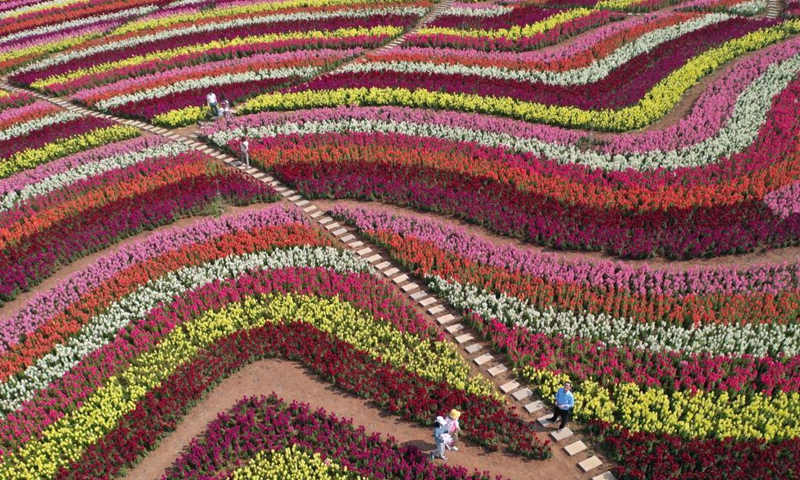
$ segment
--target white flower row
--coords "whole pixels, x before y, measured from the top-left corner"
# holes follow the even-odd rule
[[[268,79],[274,79],[298,77],[310,77],[320,72],[322,68],[316,67],[293,67],[289,68],[268,69],[231,74],[215,75],[194,79],[190,79],[151,89],[142,90],[127,94],[112,97],[99,102],[94,105],[102,111],[120,105],[165,97],[169,95],[186,91],[204,89],[214,86],[257,81]]]
[[[99,16],[92,16],[55,24],[46,25],[31,29],[28,29],[8,35],[0,40],[0,45],[28,37],[55,33],[59,31],[82,26],[102,21],[111,21],[116,19],[146,15],[157,10],[157,7],[149,6],[146,6]]]
[[[662,44],[703,28],[733,18],[729,15],[717,13],[707,15],[645,34],[630,43],[625,44],[603,59],[597,60],[588,66],[563,72],[515,69],[496,67],[469,66],[460,64],[440,64],[425,62],[401,62],[397,61],[383,62],[353,63],[341,70],[344,72],[359,73],[382,72],[417,73],[447,75],[469,75],[502,80],[507,80],[565,86],[590,84],[605,78],[614,70],[621,67],[634,58],[652,50]]]
[[[139,151],[134,151],[101,159],[99,161],[83,164],[26,186],[19,191],[13,191],[5,195],[0,195],[0,212],[7,211],[19,203],[50,192],[64,188],[81,180],[113,170],[125,168],[152,158],[178,155],[190,149],[188,145],[182,142],[173,142],[152,147]]]
[[[245,18],[239,18],[232,20],[164,30],[158,32],[93,46],[89,48],[60,53],[22,67],[16,73],[43,69],[73,60],[90,56],[99,53],[116,50],[124,50],[142,44],[198,33],[211,32],[253,25],[295,21],[314,21],[339,18],[367,18],[378,15],[415,15],[421,17],[428,11],[422,7],[405,7],[401,8],[356,9],[328,12],[302,12]]]
[[[782,325],[775,324],[743,325],[728,325],[712,324],[689,329],[667,324],[647,323],[624,318],[616,318],[608,315],[573,312],[557,312],[551,308],[541,311],[522,300],[504,295],[497,296],[474,286],[453,283],[436,276],[427,276],[430,286],[456,308],[462,311],[471,310],[486,319],[495,318],[509,325],[521,325],[536,333],[599,340],[610,346],[662,351],[666,350],[693,353],[707,352],[718,355],[730,355],[749,354],[760,356],[783,354],[793,356],[800,353],[800,324]]]
[[[45,355],[21,373],[0,384],[0,418],[17,409],[42,389],[68,372],[80,362],[82,358],[110,343],[122,329],[134,321],[145,317],[149,311],[163,303],[167,304],[180,295],[216,280],[233,278],[253,269],[265,270],[295,267],[318,267],[331,268],[338,272],[373,272],[367,262],[351,253],[328,247],[293,247],[293,248],[225,257],[202,265],[186,267],[149,282],[113,304],[103,313],[93,318],[79,333],[64,344],[57,345],[54,351]]]
[[[734,13],[739,15],[746,16],[753,16],[759,14],[767,8],[767,0],[753,0],[732,6],[729,10]]]
[[[179,0],[174,2],[170,2],[165,8],[169,8],[170,9],[178,7],[182,7],[200,3],[204,3],[207,1],[205,0]]]
[[[5,141],[13,138],[27,135],[34,131],[43,129],[45,127],[70,121],[82,117],[80,113],[63,110],[55,113],[24,122],[14,124],[0,131],[0,141]]]
[[[632,169],[645,170],[658,168],[671,169],[702,166],[716,162],[720,158],[742,151],[756,140],[760,129],[766,121],[771,105],[772,98],[786,88],[800,69],[800,54],[787,60],[769,66],[763,75],[754,81],[737,99],[728,122],[713,135],[688,147],[674,150],[651,150],[633,153],[605,153],[592,150],[581,150],[572,144],[546,141],[535,137],[523,137],[496,131],[481,130],[441,124],[406,121],[389,121],[342,117],[336,121],[307,121],[300,123],[289,122],[248,128],[248,135],[263,138],[293,134],[315,134],[357,132],[362,133],[379,132],[438,138],[455,141],[471,142],[490,147],[499,147],[521,152],[525,152],[564,163],[578,164],[606,170],[621,170]],[[213,133],[210,137],[217,145],[224,145],[243,134],[239,127]]]
[[[462,17],[485,18],[495,17],[507,14],[512,12],[514,8],[509,6],[491,5],[490,7],[478,8],[467,6],[454,6],[440,16],[457,16]]]

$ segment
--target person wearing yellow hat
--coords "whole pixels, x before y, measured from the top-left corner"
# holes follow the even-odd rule
[[[446,419],[447,426],[448,432],[452,438],[452,442],[447,445],[447,449],[450,450],[458,451],[458,447],[455,445],[458,440],[458,433],[460,430],[459,419],[461,412],[455,409],[452,409]]]

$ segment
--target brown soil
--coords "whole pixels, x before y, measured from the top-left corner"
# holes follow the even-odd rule
[[[245,395],[267,395],[274,391],[286,401],[296,400],[311,404],[312,408],[323,408],[328,412],[344,418],[352,418],[356,426],[362,425],[368,433],[378,432],[384,437],[391,435],[402,445],[414,445],[425,451],[434,449],[430,429],[406,422],[380,411],[367,401],[342,392],[325,383],[319,381],[296,363],[283,360],[265,360],[251,364],[221,383],[200,403],[191,410],[175,431],[166,436],[156,449],[123,478],[131,480],[147,480],[160,478],[164,471],[193,439],[205,431],[207,423],[215,419],[217,414],[230,408]],[[579,470],[575,461],[571,461],[563,455],[544,461],[531,461],[497,452],[490,452],[462,441],[459,452],[448,452],[447,463],[506,477],[513,480],[534,478],[538,480],[587,478]]]
[[[682,260],[678,261],[659,258],[640,260],[622,259],[601,253],[558,250],[536,246],[514,238],[497,235],[484,228],[450,216],[436,213],[419,211],[378,202],[363,202],[352,200],[315,200],[314,202],[321,210],[328,210],[337,205],[368,208],[377,207],[400,216],[424,219],[434,219],[449,225],[463,227],[470,233],[499,246],[511,245],[523,251],[529,251],[537,253],[551,253],[567,260],[606,261],[618,261],[634,267],[647,266],[653,269],[680,271],[698,267],[717,267],[726,266],[743,268],[756,265],[788,263],[797,262],[800,257],[800,247],[789,247],[748,254],[734,255],[704,259]]]

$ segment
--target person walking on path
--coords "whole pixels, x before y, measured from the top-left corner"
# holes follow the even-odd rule
[[[250,166],[249,147],[249,142],[246,136],[242,136],[240,142],[240,148],[242,160],[248,168]]]
[[[570,419],[571,413],[574,406],[574,397],[571,391],[571,382],[566,382],[563,387],[558,390],[555,396],[555,407],[553,416],[550,420],[555,423],[561,416],[561,422],[560,426],[557,430],[558,433],[566,426]]]
[[[445,420],[447,425],[449,435],[452,437],[452,441],[446,445],[448,450],[458,451],[456,444],[458,440],[458,432],[460,431],[459,418],[461,414],[458,410],[452,409],[448,416]]]
[[[433,433],[436,450],[429,453],[430,461],[438,457],[445,461],[447,459],[444,454],[447,434],[447,423],[441,415],[436,418],[436,425]]]
[[[207,104],[211,111],[211,118],[214,119],[218,116],[218,104],[216,95],[212,92],[209,92],[206,97]]]

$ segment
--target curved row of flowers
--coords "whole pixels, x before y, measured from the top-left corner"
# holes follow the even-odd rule
[[[264,184],[228,168],[221,168],[209,158],[188,149],[185,145],[156,137],[130,138],[140,135],[135,128],[116,125],[105,120],[81,117],[55,109],[48,102],[28,101],[27,96],[22,96],[23,106],[1,110],[0,120],[17,121],[16,126],[3,131],[0,149],[7,157],[0,165],[0,171],[6,172],[6,178],[0,178],[0,247],[4,252],[0,265],[0,302],[8,301],[42,281],[62,266],[141,231],[172,222],[183,216],[206,213],[222,206],[220,202],[242,205],[276,198],[276,193]]]
[[[236,354],[214,355],[213,369],[228,366],[207,378],[197,395],[224,376],[253,360],[278,355],[297,358],[347,390],[366,396],[409,419],[428,422],[430,413],[459,405],[474,422],[466,435],[493,449],[501,446],[539,459],[549,454],[530,428],[502,407],[488,381],[470,377],[470,368],[448,343],[438,340],[431,328],[369,271],[367,264],[352,254],[330,248],[321,235],[300,220],[299,212],[273,208],[239,216],[206,221],[187,229],[165,232],[124,249],[85,271],[70,277],[54,290],[40,295],[14,318],[0,325],[4,337],[2,399],[0,479],[34,472],[41,477],[51,477],[87,455],[126,456],[128,451],[92,450],[116,434],[115,426],[139,408],[149,392],[190,368],[203,368],[209,352],[228,342],[248,342],[248,347],[237,346]],[[330,373],[345,367],[355,370],[345,376]],[[173,398],[168,405],[185,404],[192,399]],[[304,340],[302,331],[317,336],[316,341]],[[104,465],[110,469],[122,468],[117,461]],[[346,359],[353,355],[372,367]],[[389,371],[394,387],[384,381]],[[153,444],[144,441],[138,451]]]
[[[65,2],[37,2],[33,5],[16,2],[3,2],[4,9],[0,13],[0,72],[6,72],[14,68],[64,50],[84,42],[101,37],[107,32],[134,18],[156,11],[159,7],[168,4],[169,0],[88,0]]]
[[[663,57],[664,62],[673,62],[673,67],[665,68],[649,61],[649,54],[661,58],[664,53],[657,49],[646,55],[637,57],[636,64],[648,69],[649,73],[633,74],[637,67],[630,65],[615,72],[615,77],[607,77],[604,83],[608,88],[591,88],[580,94],[571,92],[576,102],[591,102],[577,107],[564,93],[555,93],[542,86],[501,86],[499,81],[488,82],[472,77],[437,78],[435,82],[427,75],[406,76],[392,72],[352,78],[346,74],[326,76],[282,92],[265,94],[248,101],[239,109],[242,114],[268,110],[293,110],[344,105],[390,105],[446,109],[485,113],[562,126],[614,131],[623,131],[643,127],[662,117],[675,106],[682,95],[702,78],[723,65],[747,53],[759,50],[786,39],[798,30],[798,23],[792,20],[777,25],[759,29],[758,25],[751,23],[735,28],[709,27],[709,35],[732,35],[736,38],[725,41],[720,38],[711,42],[725,42],[716,46],[697,44],[697,50],[683,44],[687,39],[665,45],[682,57]],[[621,108],[602,107],[598,102],[604,98],[619,104]],[[638,93],[629,94],[619,90],[621,81]],[[493,92],[503,87],[504,97],[495,97]]]
[[[489,474],[469,473],[462,467],[438,465],[425,461],[424,454],[414,447],[400,447],[392,438],[384,439],[376,434],[368,435],[362,427],[356,427],[351,420],[338,418],[322,409],[314,411],[306,404],[294,401],[288,404],[273,394],[268,397],[245,397],[228,411],[219,414],[215,420],[209,423],[203,435],[193,440],[189,451],[175,460],[162,479],[181,478],[185,475],[209,477],[225,473],[226,467],[225,461],[237,460],[245,465],[232,470],[229,478],[237,480],[272,478],[339,479],[394,478],[445,478],[479,480],[490,480]],[[219,457],[219,451],[230,452],[231,456]]]
[[[23,93],[13,93],[5,97],[0,105],[0,125],[4,126],[0,138],[0,179],[6,178],[24,170],[30,169],[69,155],[137,136],[139,132],[134,128],[115,124],[109,120],[82,116],[72,113]]]
[[[687,450],[713,436],[733,444],[750,445],[746,439],[767,439],[780,457],[795,449],[800,431],[800,349],[795,344],[799,336],[796,301],[779,302],[783,308],[795,303],[781,320],[763,314],[774,311],[767,306],[770,300],[797,298],[800,289],[796,265],[762,266],[745,270],[723,269],[698,269],[685,272],[656,271],[611,263],[566,262],[550,255],[527,253],[510,246],[499,247],[433,221],[394,216],[386,211],[338,207],[331,213],[355,226],[416,274],[425,277],[430,287],[467,316],[468,323],[488,337],[496,348],[507,352],[518,372],[545,398],[550,398],[567,377],[576,385],[576,414],[583,419],[597,419],[621,426],[626,430],[662,435],[665,443],[670,436],[683,437]],[[628,321],[599,313],[624,309],[638,311],[642,318]],[[700,334],[706,326],[716,330],[723,340],[715,341]],[[674,325],[670,317],[677,313],[692,321],[688,326]],[[694,316],[695,306],[706,308],[706,318]],[[743,344],[741,331],[759,332]],[[736,315],[734,324],[724,320],[731,314]],[[633,329],[627,337],[620,333],[624,328]],[[671,303],[673,311],[658,311]],[[662,437],[650,435],[655,445]]]
[[[730,124],[720,129],[719,146],[751,121],[765,120],[745,141],[753,141],[717,163],[693,169],[658,170],[652,173],[629,171],[607,174],[535,157],[522,149],[535,143],[536,128],[461,114],[424,112],[395,108],[341,108],[284,115],[264,113],[204,128],[201,133],[218,145],[237,151],[240,136],[260,138],[251,148],[255,160],[309,197],[378,198],[386,202],[454,214],[504,234],[555,247],[599,250],[630,257],[665,256],[690,258],[794,245],[798,242],[797,161],[796,141],[800,127],[800,106],[797,102],[800,84],[795,78],[800,56],[776,50],[754,57],[744,70],[754,83],[732,102]],[[738,167],[723,174],[730,164]],[[771,99],[764,93],[778,93]]]
[[[245,5],[235,1],[217,3],[210,9],[205,5],[186,6],[178,9],[163,9],[120,27],[101,39],[81,43],[60,54],[23,67],[11,77],[12,81],[56,94],[74,93],[73,98],[95,108],[122,116],[140,118],[171,127],[190,124],[207,117],[210,113],[204,106],[205,95],[209,90],[234,103],[253,95],[309,79],[369,49],[387,42],[407,29],[426,13],[432,4],[424,2],[354,2],[350,0],[321,0],[303,2],[293,1],[259,2]]]

